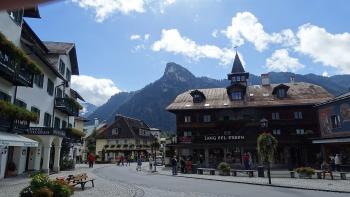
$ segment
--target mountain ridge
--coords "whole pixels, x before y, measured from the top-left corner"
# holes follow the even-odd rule
[[[152,127],[160,128],[164,131],[175,132],[175,116],[169,112],[165,111],[165,107],[173,101],[177,95],[190,89],[226,87],[229,83],[229,81],[225,79],[220,80],[209,78],[204,76],[200,77],[196,77],[187,69],[180,65],[173,62],[167,63],[162,77],[139,90],[134,92],[121,92],[111,97],[106,103],[95,110],[88,118],[92,121],[95,117],[108,122],[113,121],[115,114],[121,114],[143,120]],[[350,75],[337,75],[330,77],[325,77],[317,75],[311,73],[306,75],[296,74],[289,72],[269,72],[270,83],[285,83],[289,82],[291,76],[295,76],[295,82],[307,82],[322,86],[333,95],[338,95],[348,90],[345,84],[350,84]],[[249,83],[251,85],[256,85],[261,84],[261,80],[260,76],[250,74]]]

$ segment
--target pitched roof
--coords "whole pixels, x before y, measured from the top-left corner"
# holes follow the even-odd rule
[[[118,114],[116,117],[116,120],[101,132],[99,134],[96,138],[103,139],[108,139],[113,138],[111,139],[126,138],[153,138],[152,136],[148,135],[149,136],[141,135],[140,133],[140,129],[143,129],[147,131],[150,131],[150,127],[143,121],[138,119],[133,118],[124,116]],[[112,130],[115,128],[119,128],[118,134],[116,135],[112,135]]]
[[[334,97],[323,88],[317,85],[301,82],[296,83],[286,83],[286,85],[290,87],[287,93],[287,97],[282,99],[275,97],[272,93],[274,88],[281,84],[272,84],[268,86],[255,85],[247,87],[246,97],[244,101],[231,101],[227,92],[226,88],[198,89],[203,92],[206,97],[206,101],[201,103],[194,103],[190,94],[191,90],[189,90],[177,96],[173,102],[168,106],[167,106],[166,110],[171,111],[181,110],[202,109],[219,109],[232,108],[255,107],[268,107],[275,106],[298,105],[311,105],[325,101]]]
[[[231,73],[244,73],[245,71],[243,67],[239,57],[238,54],[239,53],[236,53],[232,69]]]
[[[65,54],[69,55],[71,64],[72,75],[79,75],[79,71],[76,53],[76,48],[74,43],[59,42],[45,41],[43,42],[47,49],[48,49],[50,58],[52,61],[57,63],[59,56],[60,55]]]
[[[350,100],[350,92],[345,92],[347,93],[344,93],[333,98],[326,101],[322,102],[316,105],[319,106],[320,106],[332,103],[343,100],[348,99]]]

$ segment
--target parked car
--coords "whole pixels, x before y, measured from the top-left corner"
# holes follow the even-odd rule
[[[160,165],[164,165],[164,160],[162,156],[158,156],[157,155],[155,164],[158,166]]]

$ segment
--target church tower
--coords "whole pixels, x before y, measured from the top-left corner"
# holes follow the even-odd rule
[[[248,86],[247,81],[249,77],[249,73],[245,71],[239,58],[238,53],[236,53],[231,73],[229,75],[228,73],[228,78],[231,82],[230,86],[227,87],[227,92],[231,100],[237,100],[235,101],[244,100],[246,92],[247,86]]]

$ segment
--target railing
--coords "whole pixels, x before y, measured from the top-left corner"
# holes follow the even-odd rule
[[[19,133],[24,133],[29,127],[30,122],[29,121],[17,120],[13,120],[13,126],[11,129],[12,120],[10,119],[0,118],[0,131],[10,132]]]
[[[25,133],[29,135],[53,135],[61,137],[65,137],[66,136],[66,132],[67,131],[58,129],[47,127],[31,127],[27,129]]]
[[[9,55],[1,51],[0,52],[0,70],[1,76],[18,86],[28,86],[32,87],[33,83],[34,74],[33,74],[26,69],[26,68],[19,65],[16,65],[16,62],[14,58],[13,58]]]
[[[71,116],[78,116],[79,112],[79,108],[75,105],[70,98],[55,98],[55,108]]]

